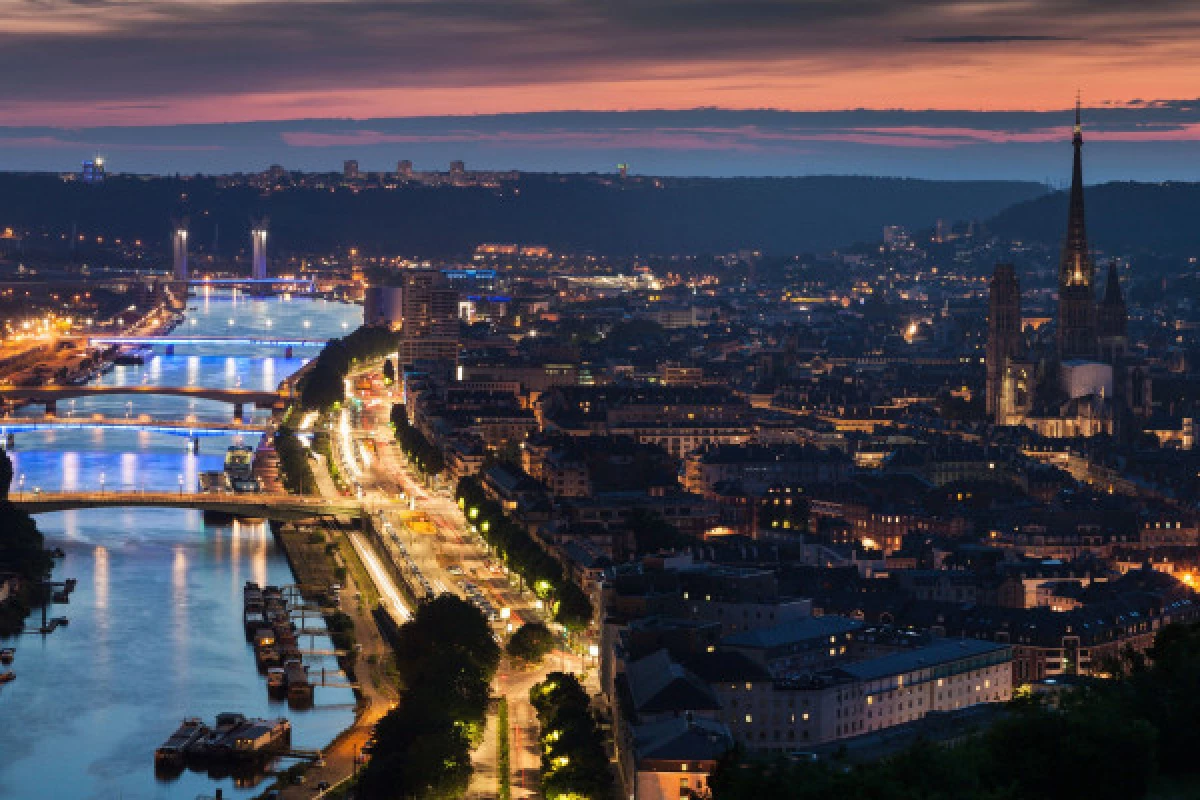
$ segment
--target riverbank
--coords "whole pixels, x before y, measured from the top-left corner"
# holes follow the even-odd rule
[[[372,733],[372,728],[395,704],[397,696],[392,655],[373,618],[370,594],[354,570],[347,567],[343,548],[351,546],[337,527],[329,522],[303,524],[272,525],[272,529],[305,596],[315,600],[321,587],[341,586],[340,591],[325,593],[319,604],[327,608],[337,607],[352,623],[352,639],[357,645],[351,655],[339,657],[339,665],[359,686],[355,689],[356,705],[354,722],[323,749],[324,764],[291,771],[275,785],[283,798],[311,796],[312,787],[323,782],[333,786],[355,775],[358,757]],[[283,784],[296,778],[297,774],[303,774],[303,784]],[[331,626],[331,613],[325,613],[326,625]]]

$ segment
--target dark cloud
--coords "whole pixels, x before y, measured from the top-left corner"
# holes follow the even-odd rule
[[[985,4],[964,0],[361,0],[202,2],[198,0],[41,0],[0,0],[0,74],[21,78],[0,82],[0,102],[141,102],[232,93],[534,85],[670,75],[715,75],[726,78],[779,61],[800,81],[861,65],[911,67],[930,44],[1122,42],[1125,58],[1142,42],[1193,37],[1200,22],[1193,0],[1038,0],[1034,3],[1003,0]],[[979,29],[1004,29],[1004,35],[981,35]]]

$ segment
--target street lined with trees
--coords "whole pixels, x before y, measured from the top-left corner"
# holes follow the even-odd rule
[[[517,573],[539,598],[548,603],[555,620],[571,631],[578,631],[587,627],[592,620],[593,610],[589,597],[575,582],[565,575],[561,564],[547,553],[527,532],[508,517],[499,504],[487,496],[478,480],[466,476],[459,482],[456,494],[459,505],[466,515],[469,524],[475,526],[488,544],[497,551],[510,569]]]

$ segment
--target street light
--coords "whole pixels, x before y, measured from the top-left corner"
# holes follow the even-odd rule
[[[183,489],[184,478],[182,474],[179,474],[178,476],[179,494],[182,495]]]
[[[19,477],[19,481],[20,493],[23,497],[24,490],[25,478],[25,474],[23,473]]]
[[[106,474],[102,471],[100,475],[100,485],[101,495],[103,495],[105,490]]]

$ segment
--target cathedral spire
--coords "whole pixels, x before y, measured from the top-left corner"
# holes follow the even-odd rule
[[[1096,302],[1094,294],[1094,263],[1090,256],[1086,232],[1082,167],[1082,146],[1081,99],[1077,96],[1072,142],[1073,150],[1073,163],[1066,234],[1060,258],[1059,285],[1058,353],[1061,359],[1094,358],[1097,350],[1096,329]]]
[[[1080,99],[1077,97],[1072,143],[1074,152],[1072,178],[1070,191],[1067,233],[1062,255],[1060,274],[1060,285],[1092,285],[1094,269],[1089,256],[1086,232],[1084,201],[1084,190],[1082,172],[1082,150],[1083,142]]]

